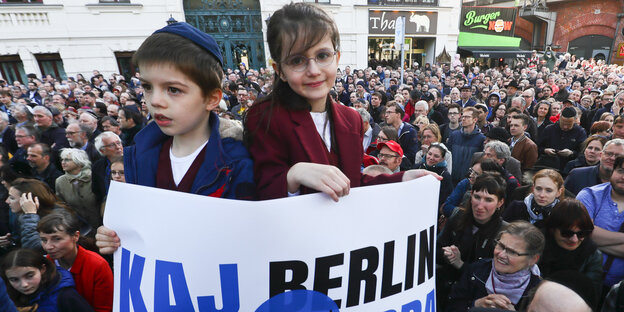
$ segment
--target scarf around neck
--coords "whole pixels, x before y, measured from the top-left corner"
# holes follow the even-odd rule
[[[534,198],[534,196],[531,192],[524,200],[524,202],[527,208],[527,211],[530,217],[529,223],[534,224],[538,221],[545,219],[550,213],[552,209],[555,205],[559,203],[559,199],[557,197],[550,205],[542,206],[538,205]]]
[[[495,269],[494,264],[495,258],[492,261],[492,268],[485,285],[488,294],[500,294],[504,295],[515,305],[519,302],[530,281],[531,275],[533,273],[539,276],[539,270],[536,264],[532,266],[514,273],[506,274],[498,273]]]

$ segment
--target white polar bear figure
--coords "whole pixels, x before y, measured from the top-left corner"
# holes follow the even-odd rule
[[[427,15],[417,15],[413,13],[412,13],[409,20],[411,22],[416,24],[416,31],[419,32],[429,32],[430,24],[430,20]]]

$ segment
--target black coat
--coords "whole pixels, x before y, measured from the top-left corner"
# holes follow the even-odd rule
[[[488,295],[485,285],[492,269],[492,259],[484,259],[467,266],[459,281],[454,286],[451,292],[449,300],[449,305],[446,310],[447,312],[466,311],[474,306],[475,301]],[[540,283],[541,277],[531,274],[529,283],[522,296],[522,299],[515,305],[516,311],[523,305],[525,300],[527,300],[529,291]]]

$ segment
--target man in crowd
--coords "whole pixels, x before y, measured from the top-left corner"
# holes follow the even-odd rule
[[[460,128],[459,118],[460,120],[460,106],[455,103],[451,103],[448,107],[448,112],[447,114],[449,122],[445,124],[440,127],[440,131],[442,136],[442,143],[446,143],[451,133],[452,132]]]
[[[378,143],[377,147],[379,150],[378,159],[379,157],[379,164],[388,168],[394,173],[399,172],[403,156],[404,158],[403,150],[399,144],[391,140],[386,142]]]
[[[94,163],[101,158],[101,156],[95,147],[93,143],[89,142],[88,133],[90,133],[91,129],[85,125],[75,121],[71,121],[68,125],[66,129],[66,136],[69,143],[72,148],[76,148],[84,150],[87,154],[91,163]]]
[[[462,108],[474,106],[476,104],[475,100],[472,99],[472,90],[470,86],[469,85],[465,85],[460,88],[460,100],[456,103]]]
[[[0,111],[0,142],[5,148],[8,153],[14,154],[18,148],[17,143],[15,139],[15,132],[12,127],[9,126],[9,118],[7,113]]]
[[[94,141],[95,147],[97,150],[103,157],[94,163],[92,167],[92,189],[98,202],[101,202],[107,193],[110,182],[110,169],[111,161],[119,157],[123,157],[123,147],[120,137],[109,131],[105,131],[96,137]]]
[[[420,144],[418,140],[416,129],[410,124],[402,121],[404,114],[404,112],[396,102],[388,102],[386,106],[385,116],[386,124],[394,127],[398,132],[399,138],[399,142],[404,153],[405,157],[407,157],[410,163],[413,165],[416,154],[420,148]]]
[[[614,162],[613,170],[608,182],[589,187],[581,190],[576,198],[583,203],[594,223],[594,228],[591,237],[603,254],[604,259],[603,266],[605,272],[604,285],[606,291],[613,285],[624,279],[624,164],[624,156],[618,156]],[[575,234],[578,238],[579,234]]]
[[[447,145],[452,154],[453,167],[452,176],[454,185],[456,184],[465,177],[471,164],[467,160],[471,158],[474,153],[482,151],[484,141],[485,137],[476,126],[479,112],[475,107],[465,107],[462,111],[461,122],[462,125],[461,129],[452,133],[447,141]]]
[[[9,161],[10,164],[17,168],[25,168],[30,166],[27,160],[27,151],[29,147],[33,144],[37,143],[37,138],[38,134],[35,128],[31,126],[25,125],[23,126],[17,126],[15,133],[15,138],[18,148],[11,159]]]
[[[524,114],[519,114],[512,117],[510,125],[510,133],[512,137],[511,139],[510,146],[512,150],[511,156],[519,160],[522,166],[522,172],[532,168],[537,160],[538,156],[538,152],[537,145],[529,138],[524,134],[528,126],[528,120],[530,117]]]
[[[65,136],[65,129],[58,126],[53,120],[53,114],[48,108],[41,106],[36,106],[33,110],[33,114],[36,126],[36,127],[40,133],[40,142],[49,146],[53,152],[53,160],[58,156],[58,152],[63,148],[69,147],[69,143]]]
[[[556,169],[561,170],[568,161],[575,159],[580,150],[580,146],[587,136],[585,132],[576,122],[577,113],[574,108],[569,107],[564,109],[558,122],[548,126],[544,129],[543,134],[539,139],[538,145],[540,153],[551,157],[553,161],[552,165]]]
[[[592,186],[603,183],[608,182],[611,176],[614,166],[615,159],[620,156],[624,156],[624,139],[612,139],[605,144],[602,151],[599,164],[594,166],[576,168],[571,171],[567,177],[564,184],[566,189],[574,194],[578,194],[583,188]]]
[[[27,159],[30,165],[34,169],[33,173],[35,178],[44,182],[53,190],[55,189],[55,180],[63,174],[63,173],[57,169],[55,165],[51,161],[51,151],[47,144],[39,143],[35,143],[28,148]]]

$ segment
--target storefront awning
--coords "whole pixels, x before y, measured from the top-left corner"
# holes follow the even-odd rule
[[[460,50],[463,50],[475,58],[530,58],[533,51],[522,50],[518,48],[508,47],[459,47]]]
[[[514,37],[493,35],[474,33],[464,32],[460,32],[458,39],[458,46],[462,48],[465,47],[513,47],[518,48],[520,45],[521,38]]]

